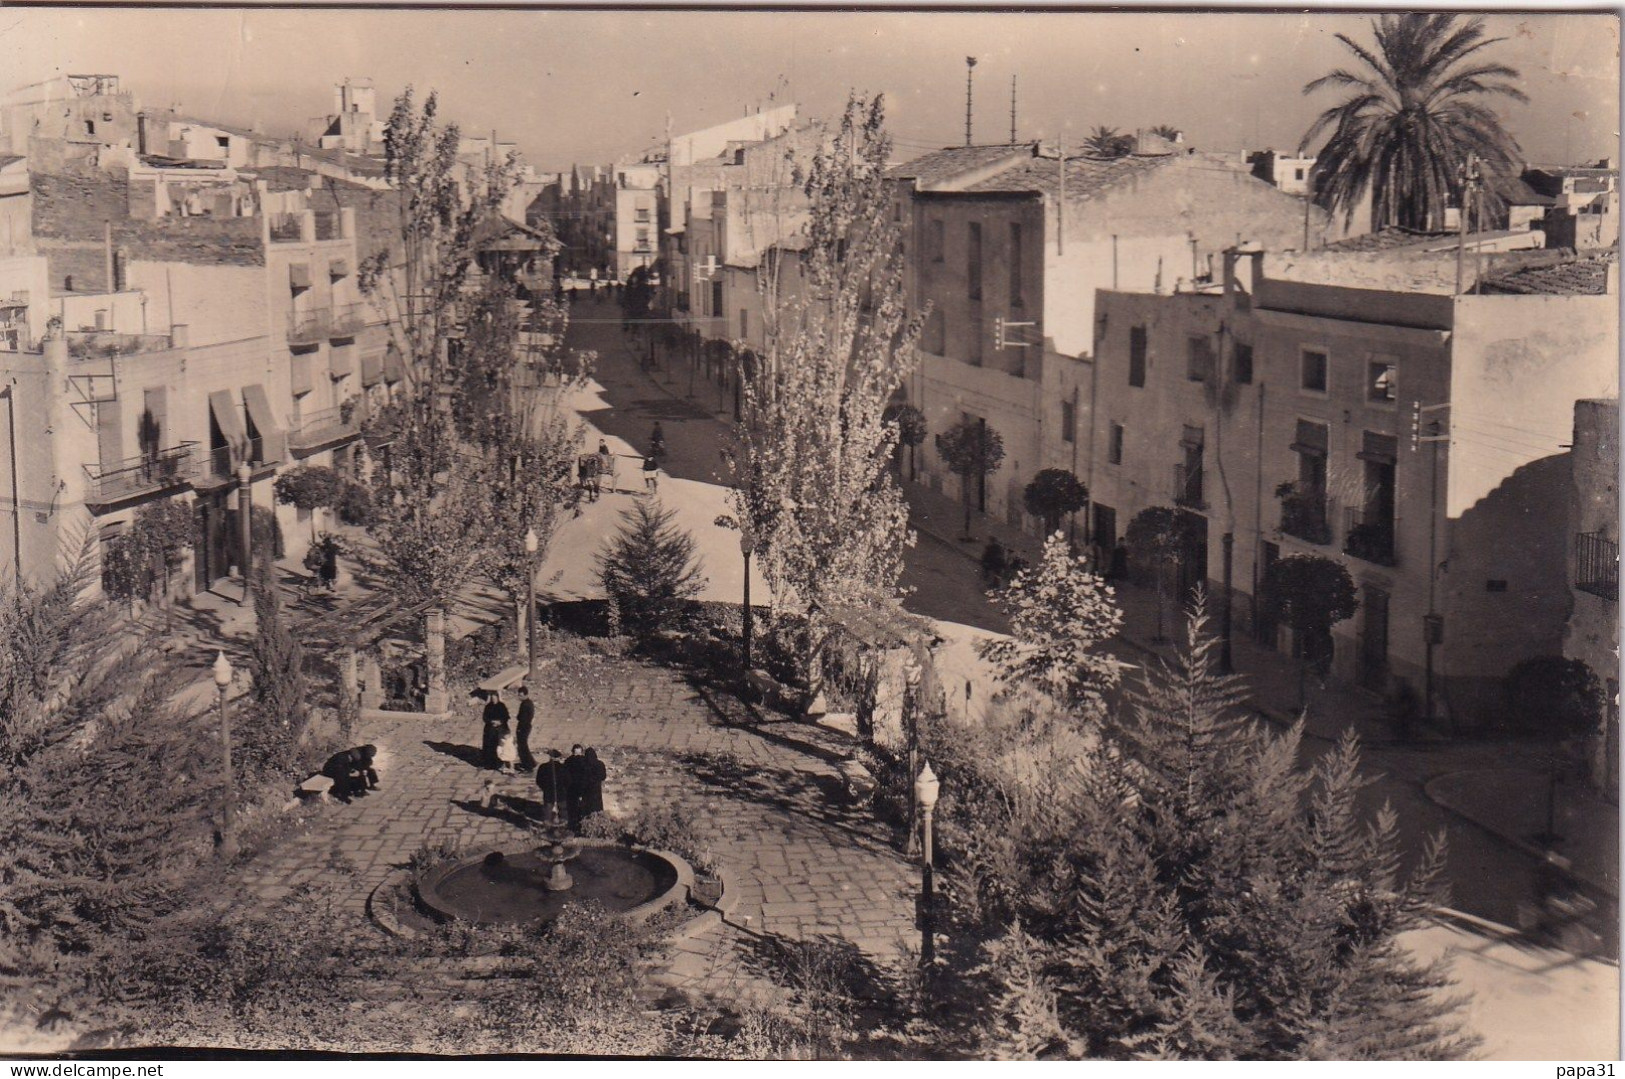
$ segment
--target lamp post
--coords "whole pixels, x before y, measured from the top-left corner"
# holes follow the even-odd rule
[[[241,571],[243,575],[243,605],[247,604],[251,583],[252,537],[251,533],[252,495],[252,467],[245,461],[238,467],[241,558]]]
[[[923,670],[917,659],[911,655],[905,662],[903,669],[905,684],[902,706],[904,730],[906,741],[908,774],[915,774],[918,761],[920,692]],[[909,805],[907,855],[913,855],[918,850],[917,799]]]
[[[742,648],[744,672],[748,676],[752,668],[751,652],[752,636],[752,614],[750,592],[750,562],[754,547],[754,542],[748,531],[741,529],[740,545],[743,561]]]
[[[922,932],[921,963],[929,967],[934,961],[934,894],[932,831],[932,817],[941,784],[926,761],[914,784],[915,799],[922,813],[922,882],[920,923]]]
[[[539,539],[534,528],[527,530],[524,540],[524,547],[526,554],[527,599],[526,605],[528,681],[534,682],[536,677],[536,650],[535,563],[535,557],[539,549]]]
[[[237,848],[234,831],[234,784],[231,751],[231,740],[227,694],[233,672],[231,665],[221,650],[217,654],[217,658],[212,667],[214,680],[218,690],[218,704],[220,717],[224,772],[224,791],[222,803],[222,818],[220,851],[222,858],[229,860],[235,857]]]

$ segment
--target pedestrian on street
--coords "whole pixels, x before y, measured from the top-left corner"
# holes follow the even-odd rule
[[[598,458],[594,455],[585,455],[578,458],[578,469],[581,489],[587,495],[588,501],[596,502],[599,494],[598,473]]]
[[[579,744],[572,745],[570,757],[562,763],[567,795],[565,802],[569,825],[573,831],[579,832],[583,813],[583,801],[589,781],[588,769],[583,746]]]
[[[642,468],[647,492],[655,492],[658,488],[658,466],[653,456],[644,457]]]
[[[649,455],[658,461],[666,456],[666,451],[662,426],[657,420],[654,425],[650,437],[650,446]]]
[[[483,733],[481,760],[481,767],[494,770],[500,766],[497,749],[500,739],[510,720],[509,710],[503,701],[499,690],[491,690],[482,713]]]
[[[614,467],[614,459],[605,441],[600,440],[597,457],[599,479],[600,485],[604,477],[613,477]]]
[[[1120,542],[1115,545],[1112,552],[1110,566],[1107,576],[1108,581],[1122,581],[1128,577],[1128,551],[1124,543]]]
[[[992,539],[985,547],[981,557],[982,574],[984,582],[998,586],[1002,581],[1007,563],[1006,554],[1002,544],[996,539]]]
[[[519,701],[515,733],[520,771],[529,772],[536,768],[536,761],[528,744],[535,716],[535,705],[529,694],[528,684],[521,684],[518,689]]]
[[[595,748],[590,747],[585,750],[583,771],[585,778],[581,796],[581,816],[584,818],[592,814],[604,812],[603,786],[607,776],[607,768],[599,758]]]

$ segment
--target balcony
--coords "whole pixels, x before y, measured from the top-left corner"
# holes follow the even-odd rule
[[[289,448],[295,456],[304,457],[319,451],[354,440],[359,430],[353,420],[353,409],[346,406],[335,406],[302,415],[288,433]]]
[[[294,347],[305,347],[318,345],[329,336],[330,315],[326,309],[289,312],[287,328],[287,343]]]
[[[355,338],[366,326],[364,306],[358,303],[340,305],[334,308],[327,329],[330,338]]]
[[[1617,602],[1618,582],[1618,544],[1600,532],[1576,534],[1575,555],[1575,588],[1612,602]]]
[[[67,331],[66,336],[69,355],[72,359],[81,360],[166,350],[171,347],[171,338],[167,335],[121,333],[110,331],[91,330],[87,331]]]
[[[1391,514],[1349,509],[1347,513],[1347,529],[1344,548],[1346,554],[1377,565],[1392,566],[1397,564],[1394,523]]]
[[[1204,512],[1207,508],[1204,498],[1204,471],[1201,467],[1191,468],[1185,465],[1175,465],[1173,472],[1172,500],[1176,506]]]
[[[303,213],[272,213],[268,215],[269,235],[272,242],[299,242],[303,235]]]
[[[104,465],[85,466],[88,480],[86,502],[94,506],[105,507],[143,496],[164,493],[189,486],[195,478],[197,465],[194,453],[197,443],[185,442],[177,446]]]
[[[1312,544],[1323,545],[1332,543],[1329,500],[1323,490],[1304,488],[1295,483],[1286,483],[1277,488],[1276,494],[1281,503],[1280,532]]]

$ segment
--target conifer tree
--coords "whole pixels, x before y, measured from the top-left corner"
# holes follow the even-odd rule
[[[598,560],[600,581],[624,623],[637,636],[647,638],[670,624],[687,600],[700,593],[706,582],[694,557],[696,543],[690,534],[674,526],[675,511],[663,509],[657,499],[638,498],[630,508],[622,512],[622,527]]]
[[[256,626],[250,649],[253,717],[246,717],[241,731],[244,744],[243,764],[277,771],[291,767],[308,718],[306,702],[307,684],[303,669],[303,650],[299,640],[284,620],[281,597],[272,572],[268,558],[256,566],[253,591]]]
[[[1360,812],[1359,749],[1352,735],[1306,770],[1297,763],[1302,727],[1275,736],[1244,716],[1239,680],[1214,673],[1217,643],[1206,635],[1201,611],[1190,618],[1186,647],[1175,664],[1148,676],[1126,709],[1108,718],[1084,779],[1086,793],[1071,843],[1055,871],[1059,897],[1041,918],[1028,918],[1031,931],[1046,943],[1062,1023],[1097,1055],[1221,1058],[1451,1058],[1472,1048],[1454,1020],[1454,1002],[1439,996],[1449,983],[1445,968],[1416,962],[1396,943],[1398,934],[1419,926],[1440,891],[1443,843],[1436,839],[1410,875],[1399,872],[1397,818],[1386,808],[1370,818]]]

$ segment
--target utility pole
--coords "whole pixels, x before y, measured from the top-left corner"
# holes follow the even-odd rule
[[[1057,255],[1064,254],[1064,221],[1066,200],[1065,183],[1065,168],[1066,162],[1064,150],[1064,141],[1058,136],[1057,143],[1058,187],[1056,236],[1057,240]]]
[[[972,145],[972,108],[973,72],[978,60],[972,56],[966,56],[967,68],[967,90],[965,136],[965,145],[968,147]]]
[[[1476,154],[1469,154],[1467,161],[1463,167],[1461,177],[1462,182],[1458,213],[1458,245],[1457,249],[1455,295],[1459,295],[1463,292],[1464,251],[1467,217],[1474,193],[1479,181],[1479,172]]]

